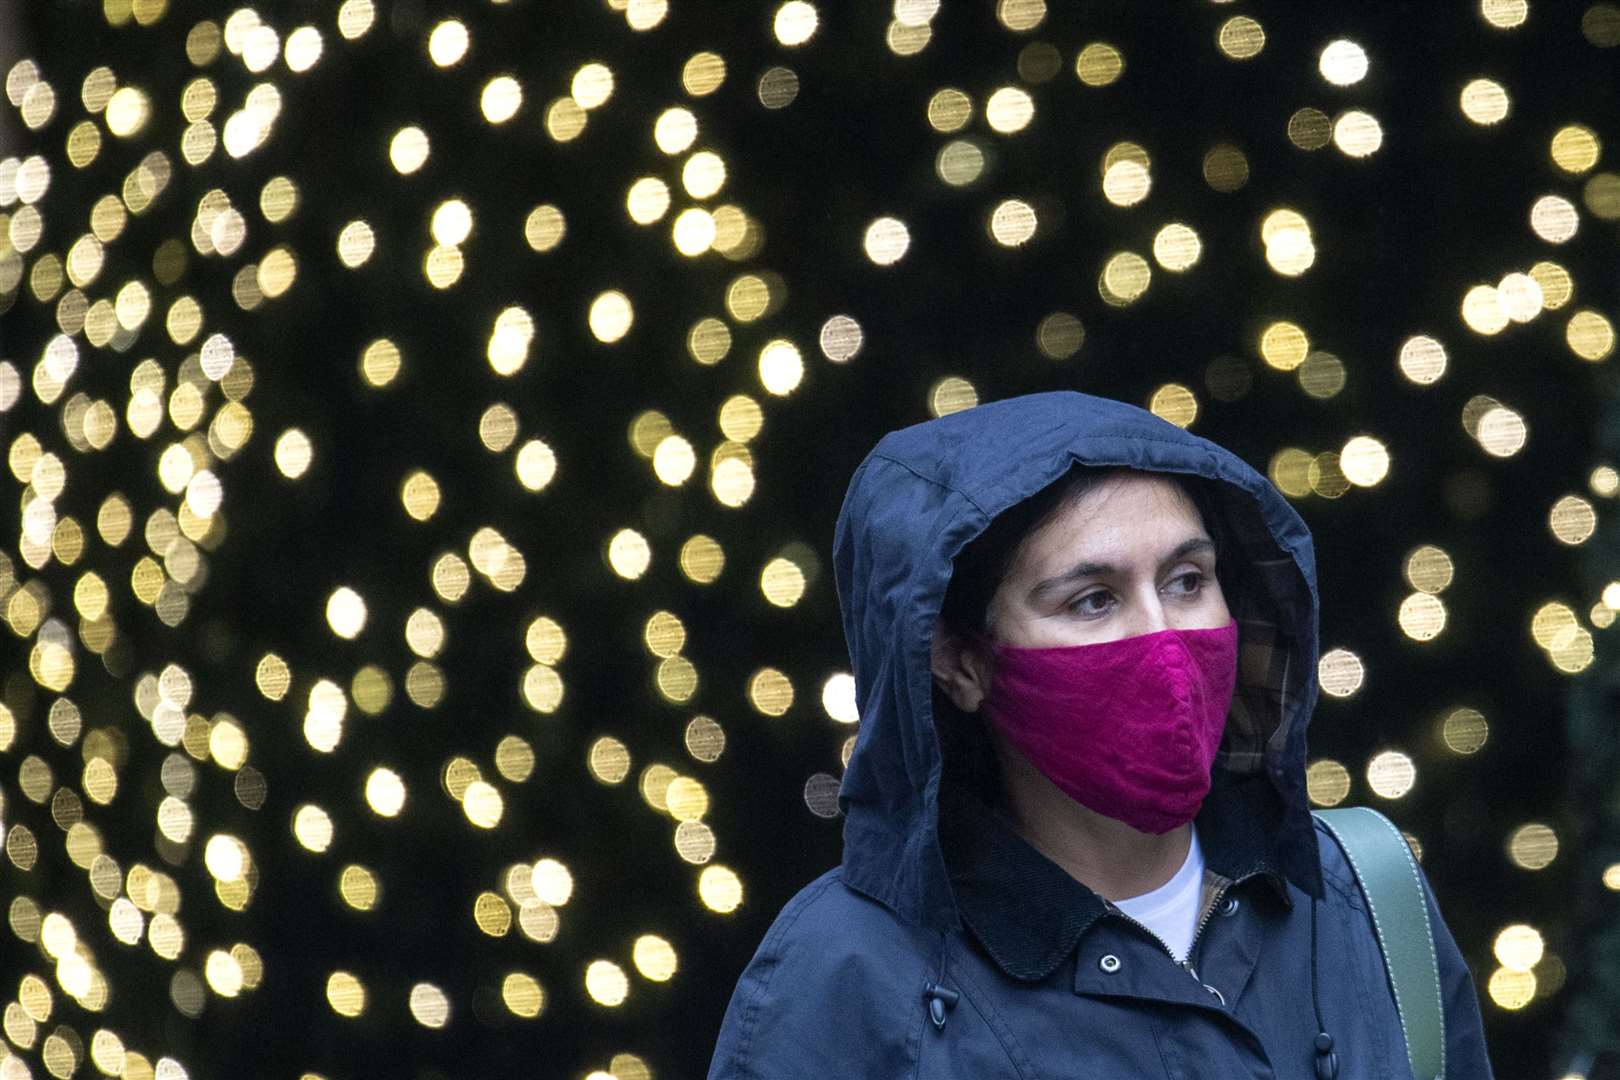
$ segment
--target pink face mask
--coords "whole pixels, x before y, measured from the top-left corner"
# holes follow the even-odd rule
[[[995,671],[982,710],[996,728],[1057,786],[1083,806],[1148,833],[1162,834],[1193,820],[1210,789],[1212,768],[1235,687],[1238,631],[1236,620],[1220,628],[1189,630],[1170,629],[1097,644],[1041,648],[994,645]]]

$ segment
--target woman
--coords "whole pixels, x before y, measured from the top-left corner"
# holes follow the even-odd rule
[[[835,533],[835,566],[862,725],[843,783],[843,862],[784,907],[737,986],[716,1047],[710,1078],[1264,1077],[1354,1080],[1410,1076],[1399,1018],[1364,902],[1340,848],[1311,818],[1304,787],[1305,729],[1316,697],[1317,615],[1314,557],[1307,528],[1277,490],[1233,454],[1132,406],[1071,392],[1008,399],[889,434],[854,474]],[[1446,1023],[1447,1076],[1490,1077],[1473,979],[1429,896]]]

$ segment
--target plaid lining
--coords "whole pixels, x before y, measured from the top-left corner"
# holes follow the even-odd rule
[[[1293,560],[1280,552],[1253,503],[1246,499],[1230,499],[1225,505],[1225,523],[1241,554],[1243,575],[1235,582],[1235,595],[1227,597],[1228,606],[1239,626],[1241,644],[1236,688],[1215,767],[1244,775],[1263,772],[1268,744],[1280,750],[1288,738],[1283,722],[1289,717],[1290,705],[1304,692],[1303,673],[1292,662],[1295,643],[1278,620],[1278,613],[1308,610],[1310,601]]]

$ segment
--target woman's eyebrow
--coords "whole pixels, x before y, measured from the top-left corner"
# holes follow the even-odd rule
[[[1117,568],[1111,564],[1094,562],[1082,562],[1053,577],[1043,580],[1032,587],[1027,595],[1028,602],[1037,606],[1051,592],[1089,577],[1110,575],[1117,572]],[[1214,551],[1213,541],[1206,536],[1196,536],[1183,541],[1160,560],[1160,567],[1177,561],[1194,552]]]

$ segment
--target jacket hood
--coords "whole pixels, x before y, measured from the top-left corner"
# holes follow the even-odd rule
[[[1320,891],[1315,840],[1305,788],[1306,727],[1317,697],[1318,599],[1313,546],[1305,523],[1269,481],[1231,452],[1130,404],[1065,390],[1004,399],[885,435],[856,470],[834,529],[834,571],[857,692],[861,728],[843,779],[840,802],[845,814],[842,879],[913,923],[940,930],[960,924],[940,841],[940,802],[943,762],[934,716],[929,647],[957,554],[998,515],[1050,485],[1076,464],[1193,475],[1217,481],[1219,523],[1241,563],[1240,588],[1226,598],[1240,631],[1237,687],[1213,773],[1214,785],[1259,782],[1272,806],[1275,835],[1265,838],[1281,873],[1313,895]]]

